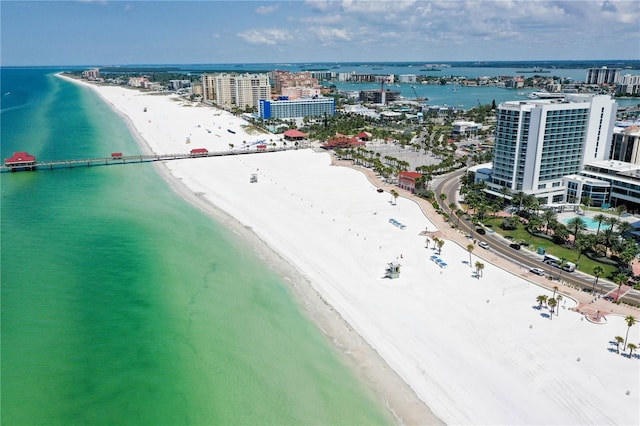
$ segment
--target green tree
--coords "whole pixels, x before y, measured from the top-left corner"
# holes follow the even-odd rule
[[[539,303],[538,307],[540,309],[544,303],[546,307],[547,299],[548,301],[548,296],[544,295],[540,295],[536,297],[536,301]]]
[[[475,264],[476,270],[476,274],[478,277],[479,278],[483,276],[482,272],[485,266],[483,262],[477,261]]]
[[[442,239],[438,239],[437,241],[438,251],[439,256],[441,253],[442,248],[445,243],[446,242]]]
[[[627,346],[627,347],[629,350],[629,356],[631,359],[633,351],[637,349],[637,345],[633,344],[634,343],[629,343]]]
[[[554,297],[548,299],[547,304],[549,308],[550,316],[550,318],[551,320],[554,312],[554,309],[557,305],[557,301]]]
[[[598,284],[599,277],[603,275],[605,271],[603,267],[598,265],[593,268],[593,273],[596,278],[594,281],[593,289],[593,293],[595,293],[597,282]]]
[[[615,336],[616,347],[617,353],[621,353],[619,351],[619,345],[625,341],[625,339],[623,337],[619,336]]]
[[[625,318],[625,323],[626,321],[628,327],[627,330],[625,337],[625,344],[623,350],[627,350],[626,349],[628,338],[629,331],[632,326],[636,323],[636,318],[631,315],[630,315],[626,317]]]
[[[598,225],[597,227],[596,238],[599,233],[602,222],[606,220],[607,218],[608,217],[603,214],[598,214],[593,217],[593,220],[597,221]]]
[[[471,254],[475,247],[475,245],[473,244],[468,244],[466,247],[469,253],[469,264],[471,268],[472,266],[472,259]]]
[[[567,227],[572,230],[572,232],[574,236],[574,246],[578,240],[579,232],[585,230],[586,228],[586,222],[580,217],[575,217],[570,219],[567,222]]]
[[[555,299],[557,303],[556,315],[559,315],[560,303],[563,298],[564,297],[560,294],[558,294]]]
[[[390,192],[393,198],[394,204],[395,206],[397,203],[397,199],[399,195],[399,194],[396,190],[392,189]]]

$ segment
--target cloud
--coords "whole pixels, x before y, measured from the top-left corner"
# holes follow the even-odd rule
[[[280,5],[278,4],[273,4],[275,5],[261,6],[255,9],[255,12],[261,15],[266,15],[271,14],[279,9]]]
[[[316,36],[321,43],[326,46],[331,46],[338,42],[352,41],[353,37],[351,33],[347,29],[343,28],[334,28],[323,26],[309,27],[308,30],[309,32]]]
[[[237,36],[249,43],[253,44],[276,45],[286,42],[292,39],[292,36],[287,32],[280,29],[275,28],[271,29],[251,29],[237,34]]]

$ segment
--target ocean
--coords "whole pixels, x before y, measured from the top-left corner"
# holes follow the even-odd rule
[[[393,418],[351,371],[332,344],[305,315],[292,296],[284,279],[263,262],[248,243],[176,195],[150,163],[119,166],[64,169],[1,174],[1,237],[1,412],[3,425],[130,424],[134,425],[245,424],[393,424]],[[141,152],[123,120],[90,90],[54,77],[55,68],[2,68],[1,156],[6,159],[15,151],[27,151],[42,160],[107,156],[113,151]]]

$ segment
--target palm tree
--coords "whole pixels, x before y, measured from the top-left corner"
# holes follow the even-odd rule
[[[390,192],[394,200],[394,205],[398,204],[397,203],[397,199],[399,195],[399,193],[393,189]]]
[[[556,293],[558,290],[558,286],[554,286],[553,289],[553,293],[552,298],[554,298],[556,294]]]
[[[472,266],[472,261],[471,254],[475,247],[475,245],[473,244],[468,244],[467,247],[466,247],[469,253],[469,264],[471,268]]]
[[[593,204],[593,200],[591,197],[587,196],[586,196],[582,198],[582,203],[588,208],[586,209],[588,212],[589,207]]]
[[[619,205],[617,206],[616,207],[616,211],[618,215],[619,218],[622,214],[623,213],[627,211],[627,209],[626,205]]]
[[[615,275],[613,279],[613,280],[618,286],[618,290],[616,298],[616,302],[619,299],[620,295],[621,286],[626,283],[628,280],[628,276],[622,273],[618,273],[620,274]]]
[[[557,214],[551,209],[545,209],[543,212],[542,216],[542,220],[545,225],[545,233],[548,234],[549,226],[553,221],[557,220]]]
[[[536,301],[539,303],[538,308],[540,309],[544,303],[546,306],[547,299],[548,301],[548,296],[544,295],[539,295],[538,297],[537,295]]]
[[[555,299],[557,303],[557,306],[556,315],[559,315],[560,302],[563,298],[564,297],[560,294],[558,294]]]
[[[556,299],[552,298],[549,298],[547,302],[548,307],[549,305],[550,311],[550,318],[551,320],[554,312],[554,308],[557,306],[557,302]]]
[[[615,338],[617,353],[621,353],[619,351],[619,345],[624,342],[624,338],[620,336],[615,336]]]
[[[629,356],[631,359],[633,351],[637,349],[637,345],[633,344],[634,343],[629,343],[627,346],[630,352],[629,351]]]
[[[567,222],[567,227],[572,230],[573,230],[574,240],[574,246],[578,238],[579,232],[586,229],[586,222],[580,217],[576,217],[569,219]]]
[[[442,248],[445,242],[443,239],[438,239],[437,243],[438,249],[438,253],[440,256]]]
[[[604,274],[605,271],[603,267],[598,265],[593,268],[593,273],[596,278],[594,282],[593,291],[595,294],[595,289],[598,282],[600,276]]]
[[[475,265],[476,267],[476,273],[478,276],[478,278],[483,276],[482,272],[485,266],[483,263],[478,261]]]
[[[628,334],[631,327],[636,323],[636,319],[632,315],[628,315],[630,316],[625,317],[625,323],[626,321],[628,327],[627,330],[625,338],[625,344],[623,350],[623,351],[626,350],[627,342],[628,338]]]
[[[597,232],[596,233],[596,238],[599,233],[601,225],[602,222],[606,220],[607,216],[606,216],[603,214],[598,214],[594,216],[593,219],[594,220],[598,222]]]

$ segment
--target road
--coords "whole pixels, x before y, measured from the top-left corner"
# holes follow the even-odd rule
[[[515,250],[509,247],[508,241],[498,236],[492,236],[488,234],[482,235],[475,232],[475,228],[469,221],[461,219],[458,225],[459,229],[479,242],[483,241],[489,244],[491,251],[517,265],[528,269],[533,267],[543,269],[546,274],[579,288],[590,291],[594,288],[595,277],[578,271],[570,273],[541,262],[539,256],[526,250],[522,251]],[[443,177],[436,183],[434,191],[442,210],[447,212],[453,219],[454,215],[448,206],[453,200],[457,205],[458,193],[460,185],[460,178],[466,171],[460,170]],[[633,290],[619,300],[640,307],[640,292]],[[604,294],[618,287],[616,284],[600,279],[596,290]],[[444,202],[440,200],[440,194],[445,194],[446,198]]]

